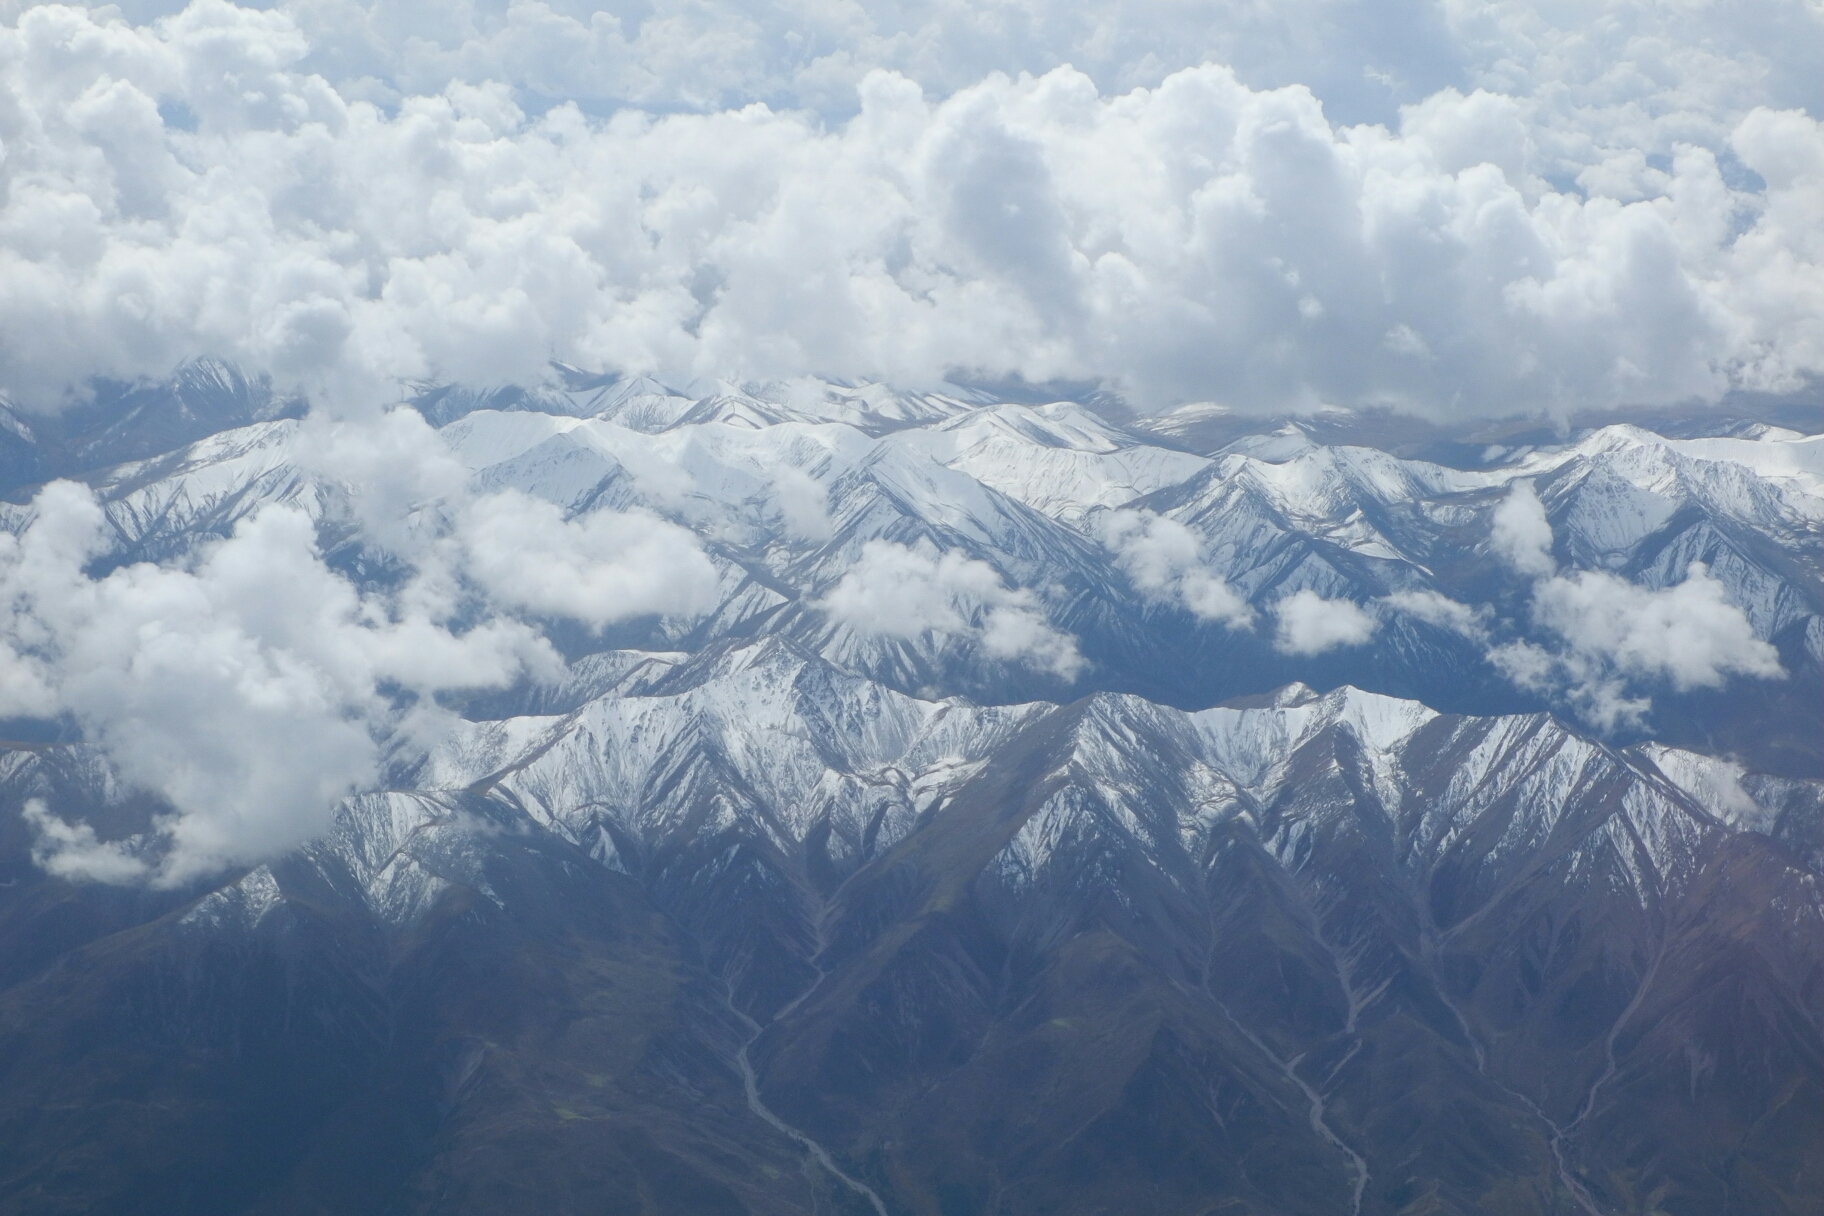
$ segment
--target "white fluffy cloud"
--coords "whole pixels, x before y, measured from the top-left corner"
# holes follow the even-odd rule
[[[1172,71],[1209,62],[1230,64],[1253,89],[1306,84],[1342,122],[1379,121],[1443,88],[1486,89],[1526,100],[1534,143],[1545,153],[1583,159],[1591,142],[1665,153],[1674,141],[1700,141],[1757,104],[1815,106],[1824,74],[1816,11],[1795,0],[1673,6],[1648,0],[1604,0],[1553,9],[1530,0],[1438,4],[1428,0],[1288,0],[1268,6],[1244,0],[1088,0],[1037,6],[1022,0],[925,0],[818,6],[760,0],[445,0],[435,5],[387,0],[279,0],[312,47],[302,65],[345,88],[379,96],[438,91],[449,80],[506,82],[532,96],[675,109],[728,108],[755,100],[841,119],[855,109],[853,86],[875,67],[899,71],[943,96],[995,72],[1039,74],[1071,63],[1108,92],[1153,84]],[[184,0],[130,0],[121,7],[137,20],[180,10]]]
[[[336,484],[347,497],[365,541],[397,554],[418,554],[435,525],[426,519],[424,508],[448,501],[460,501],[467,488],[468,473],[421,414],[410,408],[394,408],[376,417],[338,420],[321,410],[308,414],[287,447],[291,459],[306,475]]]
[[[1362,645],[1372,638],[1378,627],[1377,618],[1349,600],[1325,598],[1306,588],[1278,601],[1271,608],[1277,622],[1274,647],[1284,653],[1299,655],[1314,655],[1340,648]]]
[[[1553,532],[1543,505],[1529,480],[1518,480],[1493,513],[1489,547],[1516,571],[1534,580],[1529,611],[1534,623],[1560,644],[1553,648],[1520,639],[1490,648],[1489,660],[1518,686],[1566,700],[1582,717],[1605,730],[1637,722],[1651,709],[1651,698],[1638,693],[1642,685],[1668,684],[1676,691],[1721,687],[1729,677],[1784,678],[1776,648],[1757,638],[1748,618],[1701,562],[1689,565],[1684,582],[1660,589],[1643,588],[1605,571],[1577,571],[1560,576],[1552,554]]]
[[[694,616],[715,607],[718,579],[696,537],[685,529],[644,512],[599,511],[569,520],[551,503],[511,490],[478,498],[464,509],[458,531],[467,556],[467,569],[495,602],[598,626],[644,615]]]
[[[774,497],[787,532],[798,539],[815,543],[828,540],[833,535],[833,524],[828,514],[827,493],[823,485],[801,470],[789,465],[780,465],[773,474]]]
[[[1556,635],[1563,645],[1557,651],[1519,640],[1493,649],[1489,657],[1520,686],[1565,697],[1589,720],[1604,729],[1638,721],[1651,707],[1650,698],[1627,693],[1643,684],[1668,684],[1676,691],[1721,687],[1732,675],[1775,680],[1786,676],[1775,647],[1757,638],[1744,612],[1728,600],[1724,586],[1700,563],[1691,563],[1684,582],[1657,590],[1640,587],[1606,572],[1586,571],[1543,579],[1535,585],[1531,610],[1535,623]]]
[[[1151,512],[1124,509],[1107,513],[1100,521],[1100,536],[1104,546],[1114,554],[1116,564],[1143,594],[1157,601],[1179,605],[1202,620],[1220,621],[1232,628],[1251,628],[1255,614],[1245,601],[1205,564],[1201,538],[1187,526]]]
[[[42,805],[27,814],[39,831],[38,859],[51,871],[71,876],[177,884],[220,867],[268,856],[321,831],[337,798],[374,778],[386,736],[429,727],[441,714],[429,695],[445,689],[499,687],[530,671],[552,671],[558,659],[542,639],[521,624],[492,620],[464,632],[396,602],[363,596],[321,561],[312,520],[296,506],[266,506],[185,567],[128,565],[95,579],[84,572],[85,563],[105,551],[105,517],[86,487],[57,481],[37,495],[34,521],[17,537],[0,534],[0,599],[8,610],[0,651],[9,666],[29,665],[40,693],[23,710],[72,714],[128,784],[157,792],[175,808],[148,835],[125,842],[99,842],[87,825],[66,823]]]
[[[1431,38],[1452,68],[1384,109],[1387,126],[1338,126],[1290,70],[1401,75],[1399,66],[1330,59],[1357,32],[1397,47],[1366,6],[1298,5],[1278,35],[1284,64],[1253,63],[1247,79],[1183,56],[1245,57],[1253,7],[1236,6],[1229,24],[1166,14],[1045,17],[1021,8],[843,11],[816,47],[765,6],[587,13],[521,0],[500,11],[316,2],[263,11],[198,0],[147,25],[75,7],[31,6],[0,31],[0,384],[30,404],[50,404],[87,376],[162,373],[183,356],[214,351],[345,402],[386,396],[407,379],[524,380],[554,357],[592,368],[769,377],[814,373],[929,384],[952,372],[1105,379],[1147,405],[1213,397],[1255,406],[1382,403],[1427,410],[1511,410],[1712,396],[1733,385],[1786,389],[1824,368],[1819,227],[1824,140],[1784,43],[1757,46],[1713,21],[1700,54],[1645,35],[1616,45],[1654,70],[1606,74],[1589,63],[1586,31],[1524,18],[1523,7],[1405,12],[1382,25]],[[587,115],[573,104],[534,108],[606,79],[618,98],[710,107],[700,113]],[[852,98],[852,118],[735,103],[819,92]],[[1674,28],[1644,5],[1615,8],[1622,32]],[[1169,30],[1219,29],[1162,57]],[[1053,69],[1038,77],[979,76],[996,65]]]
[[[1530,481],[1522,479],[1514,482],[1506,495],[1493,511],[1490,544],[1495,553],[1520,574],[1534,578],[1549,575],[1557,568],[1552,554],[1553,534],[1544,506]]]
[[[1536,587],[1532,610],[1536,622],[1556,633],[1579,654],[1603,658],[1629,677],[1668,681],[1677,691],[1720,687],[1731,674],[1776,679],[1784,674],[1774,647],[1756,638],[1744,612],[1728,600],[1722,583],[1709,575],[1702,563],[1692,563],[1682,583],[1656,590],[1639,587],[1607,573],[1587,571],[1547,580]]]
[[[909,641],[931,636],[965,639],[977,643],[988,656],[1073,678],[1084,665],[1073,638],[1051,626],[1032,591],[1008,588],[993,567],[953,552],[940,553],[875,539],[864,544],[858,561],[817,605],[833,619],[858,632]]]
[[[175,885],[219,868],[266,858],[319,833],[340,797],[373,782],[389,745],[427,745],[453,720],[434,695],[556,675],[562,663],[543,636],[512,613],[567,617],[596,627],[647,614],[692,615],[715,606],[718,575],[693,533],[646,513],[601,510],[570,519],[556,506],[512,490],[474,497],[465,470],[415,412],[399,410],[364,421],[308,418],[288,441],[287,453],[317,491],[257,509],[224,538],[164,565],[132,563],[94,578],[87,565],[107,556],[111,535],[102,506],[84,486],[57,481],[41,490],[20,533],[0,532],[0,715],[72,716],[128,785],[157,793],[174,809],[139,838],[108,842],[43,803],[26,808],[42,866],[66,876]],[[333,531],[353,523],[365,544],[388,554],[400,573],[384,590],[363,591],[324,563],[309,502],[323,510]]]
[[[1573,648],[1553,650],[1524,640],[1514,640],[1491,648],[1487,655],[1497,669],[1518,687],[1542,694],[1570,707],[1583,720],[1604,731],[1639,722],[1651,708],[1651,698],[1629,695],[1628,683],[1598,656],[1590,656]]]
[[[1486,621],[1489,611],[1486,607],[1478,608],[1458,602],[1432,590],[1406,590],[1392,593],[1381,598],[1382,602],[1397,611],[1436,626],[1449,629],[1464,636],[1479,640],[1486,637]]]

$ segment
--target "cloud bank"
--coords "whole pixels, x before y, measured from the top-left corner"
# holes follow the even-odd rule
[[[810,373],[927,386],[955,373],[1102,380],[1150,406],[1204,398],[1257,407],[1381,404],[1433,412],[1540,410],[1714,396],[1732,387],[1791,389],[1824,366],[1824,137],[1790,53],[1737,30],[1684,53],[1649,7],[1617,9],[1623,52],[1655,55],[1658,85],[1596,72],[1590,47],[1511,8],[1398,18],[1437,41],[1449,84],[1384,109],[1385,125],[1342,125],[1286,70],[1157,59],[1144,17],[1111,23],[1101,52],[1082,21],[991,9],[1008,29],[952,62],[971,20],[913,7],[897,31],[866,15],[787,73],[762,8],[587,16],[523,0],[499,15],[309,3],[263,11],[198,0],[147,23],[51,4],[24,9],[0,34],[0,386],[27,405],[53,407],[89,377],[161,374],[185,356],[217,352],[347,408],[390,398],[408,380],[527,381],[555,358],[596,370],[768,378]],[[652,108],[597,117],[572,102],[592,79]],[[1340,40],[1363,14],[1318,4],[1301,15]],[[1332,65],[1334,47],[1283,42],[1285,64]],[[842,93],[848,108],[780,110],[750,99],[804,102]],[[1759,29],[1817,24],[1773,5]],[[1241,48],[1248,19],[1235,25],[1207,51]],[[1050,68],[1016,79],[989,68]],[[678,91],[701,68],[701,96]]]
[[[1287,0],[1275,5],[1219,0],[1188,6],[1169,0],[1087,0],[1071,5],[1034,5],[1015,0],[902,0],[893,4],[810,6],[763,0],[446,0],[436,5],[355,0],[283,0],[278,4],[311,46],[301,65],[343,89],[377,98],[439,92],[448,81],[501,81],[535,99],[581,99],[597,110],[630,104],[662,111],[724,109],[755,101],[845,119],[856,110],[854,87],[871,69],[892,69],[944,97],[995,72],[1040,74],[1070,63],[1107,93],[1150,85],[1174,71],[1207,63],[1229,64],[1252,89],[1304,84],[1343,122],[1397,120],[1397,109],[1452,86],[1466,93],[1479,87],[1529,100],[1537,140],[1580,166],[1591,142],[1665,153],[1674,141],[1705,142],[1754,105],[1814,106],[1824,88],[1824,52],[1815,36],[1816,10],[1788,0],[1674,6],[1642,0],[1603,0],[1559,10],[1520,0],[1443,5],[1426,0]],[[181,10],[184,0],[128,0],[121,8],[139,22]]]

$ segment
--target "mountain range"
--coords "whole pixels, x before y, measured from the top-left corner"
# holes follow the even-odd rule
[[[30,806],[126,840],[171,810],[127,779],[79,715],[6,722],[0,774],[0,1212],[1178,1214],[1186,1216],[1815,1213],[1824,1192],[1824,444],[1814,406],[1748,401],[1718,412],[1441,424],[1366,412],[1266,418],[1206,404],[1141,418],[1110,398],[959,385],[926,394],[832,383],[674,385],[558,369],[538,387],[425,387],[410,400],[473,495],[520,495],[576,519],[648,516],[691,533],[714,575],[701,606],[594,625],[525,607],[562,668],[442,698],[443,727],[388,736],[382,780],[341,800],[326,832],[258,863],[171,885],[104,884],[47,873]],[[306,451],[305,405],[212,360],[158,384],[112,386],[64,416],[0,415],[0,530],[23,535],[49,478],[87,484],[108,522],[97,570],[189,564],[270,505],[304,510],[326,563],[363,589],[402,578],[349,484]],[[404,526],[439,535],[454,508],[413,501]]]

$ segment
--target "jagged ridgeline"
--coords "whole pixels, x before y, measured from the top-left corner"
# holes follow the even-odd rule
[[[1824,448],[1801,409],[1746,402],[1733,414],[1441,427],[1375,414],[1268,420],[1207,407],[1139,420],[1113,402],[827,385],[678,387],[560,372],[536,388],[429,388],[414,401],[478,491],[519,490],[577,517],[636,508],[691,530],[716,571],[713,605],[592,629],[536,619],[566,661],[561,675],[449,701],[450,725],[389,740],[384,781],[343,801],[327,834],[263,863],[169,889],[64,881],[34,863],[28,800],[118,840],[166,815],[74,721],[10,723],[0,785],[0,1212],[745,1213],[1621,1214],[1814,1213],[1824,1192],[1824,723]],[[25,530],[38,482],[73,475],[94,487],[111,525],[107,566],[185,562],[273,501],[304,507],[333,566],[363,586],[395,578],[333,476],[296,459],[302,405],[213,362],[159,384],[112,388],[63,417],[0,416],[6,530]],[[1712,680],[1581,649],[1544,606],[1549,581],[1565,598],[1606,588],[1651,613],[1692,584],[1733,613],[1762,668]],[[886,545],[961,578],[950,626],[894,632],[838,610],[843,580]],[[1515,558],[1494,519],[1524,483],[1539,505],[1544,549]],[[1302,594],[1347,628],[1304,633],[1286,606]]]

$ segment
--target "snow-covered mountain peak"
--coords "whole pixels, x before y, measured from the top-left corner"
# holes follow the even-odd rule
[[[1377,753],[1391,754],[1439,714],[1416,701],[1372,693],[1345,685],[1322,695],[1299,695],[1289,686],[1275,694],[1276,704],[1244,708],[1221,706],[1194,714],[1192,720],[1210,749],[1213,760],[1248,785],[1262,780],[1261,756],[1286,757],[1316,735],[1335,726],[1346,726],[1363,746]]]
[[[757,391],[804,415],[852,425],[875,434],[910,426],[923,426],[972,413],[980,403],[955,394],[928,392],[902,392],[880,382],[853,384],[812,379],[804,379],[760,387]]]
[[[25,416],[4,394],[0,392],[0,432],[28,445],[37,443],[36,435]]]
[[[959,453],[994,438],[1007,437],[1042,446],[1100,455],[1139,445],[1137,441],[1114,428],[1083,407],[1070,401],[1038,406],[1002,404],[981,407],[923,429],[931,436],[951,435]]]
[[[1266,464],[1282,464],[1315,450],[1319,446],[1304,429],[1294,422],[1289,422],[1274,431],[1245,435],[1224,446],[1216,456],[1244,456]]]
[[[984,407],[931,427],[897,432],[888,441],[963,473],[1054,518],[1074,522],[1096,508],[1118,507],[1190,476],[1207,465],[1205,458],[1145,444],[1107,424],[1077,404],[1065,402],[1036,407],[1004,404]]]
[[[1143,419],[1140,425],[1146,430],[1176,439],[1186,436],[1202,425],[1215,420],[1229,420],[1242,414],[1235,408],[1214,402],[1205,401],[1187,403]]]

